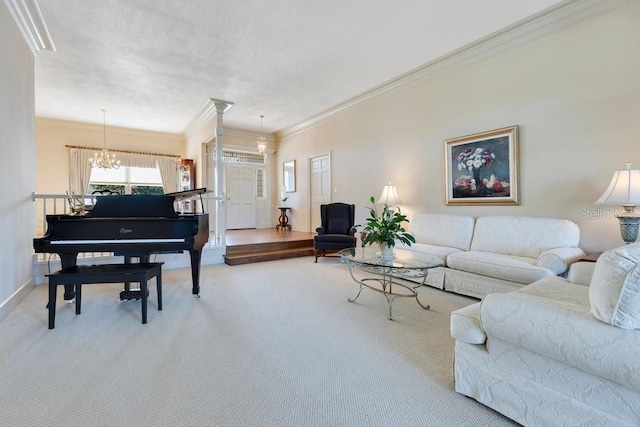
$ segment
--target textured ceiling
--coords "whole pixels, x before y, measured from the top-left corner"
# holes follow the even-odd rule
[[[38,0],[57,51],[41,51],[35,59],[36,116],[102,124],[102,107],[107,110],[107,125],[179,133],[198,115],[210,97],[235,103],[225,115],[226,126],[249,130],[260,130],[260,114],[264,115],[264,132],[272,132],[298,124],[367,90],[560,2],[556,0],[401,0],[394,2],[375,0],[253,0],[231,1],[209,0]]]

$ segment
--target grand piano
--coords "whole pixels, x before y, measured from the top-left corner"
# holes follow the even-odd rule
[[[44,236],[33,240],[35,253],[54,253],[59,255],[63,268],[76,266],[78,253],[83,252],[112,252],[116,255],[124,257],[128,263],[132,257],[139,257],[141,261],[148,261],[150,254],[189,251],[190,255],[192,278],[192,294],[199,295],[199,279],[202,249],[209,237],[209,222],[207,213],[179,214],[174,210],[174,202],[178,199],[204,193],[206,188],[162,195],[113,195],[97,197],[94,207],[83,215],[73,214],[46,216],[47,230]],[[65,286],[64,300],[74,299],[74,286]]]

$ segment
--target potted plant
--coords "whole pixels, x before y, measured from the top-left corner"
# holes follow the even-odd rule
[[[415,242],[415,237],[403,227],[402,222],[409,222],[406,215],[402,214],[399,207],[397,210],[391,209],[386,203],[379,215],[375,205],[375,199],[373,196],[369,199],[373,207],[369,208],[370,214],[363,229],[364,237],[362,241],[363,245],[378,243],[380,247],[380,251],[381,257],[386,259],[393,258],[393,249],[397,241],[401,242],[409,246]]]

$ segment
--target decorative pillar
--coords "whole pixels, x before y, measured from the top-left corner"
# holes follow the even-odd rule
[[[217,244],[225,246],[226,244],[225,232],[227,223],[226,218],[226,195],[224,191],[223,184],[224,177],[223,162],[224,129],[223,120],[224,112],[228,110],[234,103],[211,98],[211,102],[213,102],[216,108],[217,121],[216,132],[216,189],[215,193],[218,198],[216,202],[216,227],[215,225]]]

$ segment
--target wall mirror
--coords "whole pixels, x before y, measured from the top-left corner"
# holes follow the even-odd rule
[[[283,188],[285,192],[296,192],[296,180],[295,176],[296,172],[295,164],[295,160],[291,160],[283,163]]]

